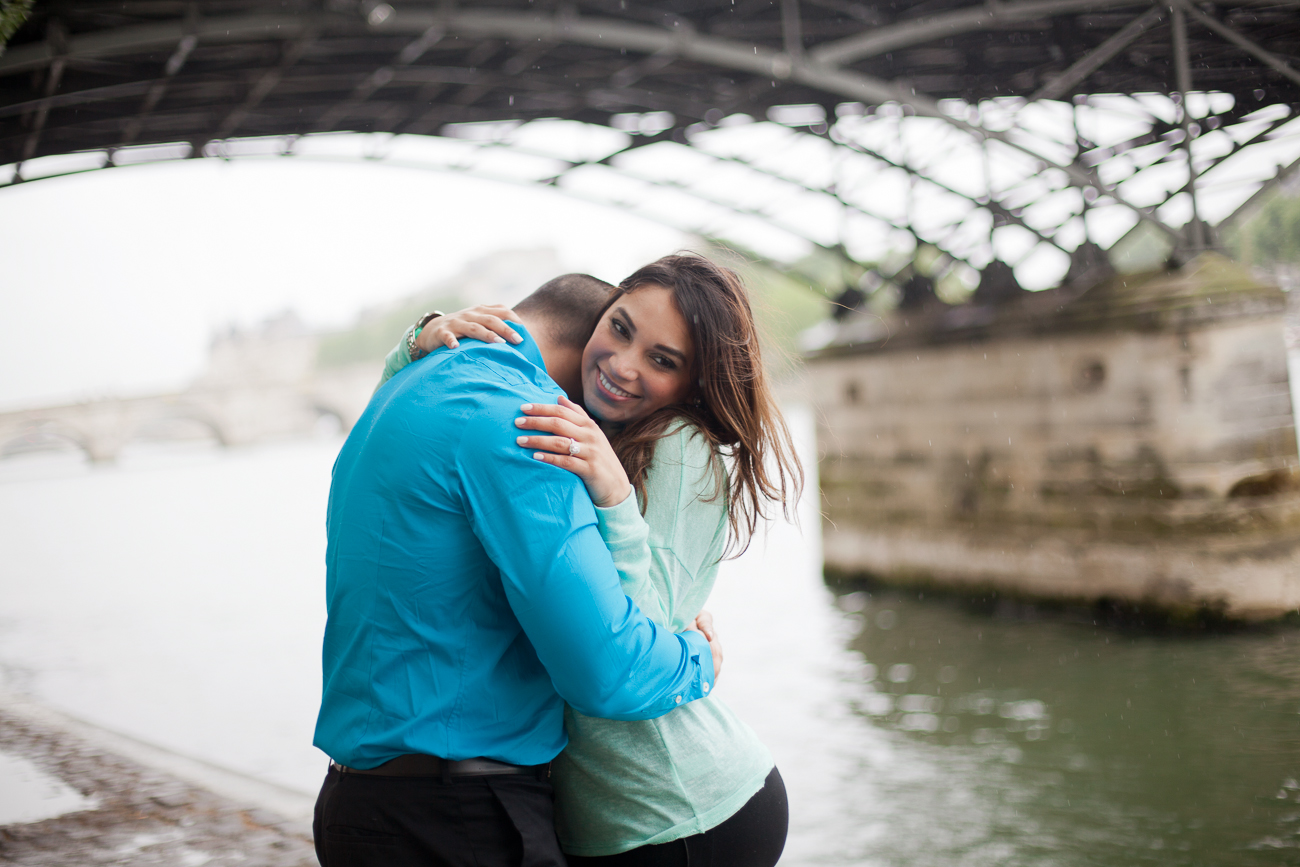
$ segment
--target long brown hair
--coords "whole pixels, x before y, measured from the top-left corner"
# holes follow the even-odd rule
[[[788,430],[772,396],[765,373],[754,320],[745,287],[735,272],[694,253],[662,257],[623,280],[609,298],[602,315],[623,295],[649,285],[668,288],[689,329],[695,350],[691,377],[694,384],[685,403],[668,406],[625,426],[610,441],[636,490],[641,491],[657,443],[677,420],[693,424],[712,445],[715,487],[708,500],[726,497],[729,526],[728,550],[734,556],[745,551],[770,502],[779,502],[783,513],[788,519],[803,487],[803,473]],[[718,452],[726,456],[730,472],[725,471]]]

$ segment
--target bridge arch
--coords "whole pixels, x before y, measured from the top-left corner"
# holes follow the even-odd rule
[[[83,431],[58,419],[36,417],[26,422],[14,430],[6,431],[0,439],[0,460],[43,452],[76,450],[82,452],[89,461],[96,462],[106,459],[95,447],[91,438]]]
[[[119,450],[135,445],[146,443],[193,441],[209,439],[219,447],[229,446],[229,440],[221,425],[207,413],[197,408],[167,406],[161,411],[143,418],[133,424],[122,438]]]
[[[1135,0],[1024,0],[994,5],[958,0],[927,2],[924,14],[858,3],[784,0],[779,3],[615,4],[594,0],[559,5],[509,0],[484,8],[441,4],[298,0],[290,11],[249,0],[199,0],[182,8],[164,0],[142,0],[109,19],[81,7],[38,7],[0,62],[0,158],[11,181],[25,181],[63,172],[46,160],[70,157],[89,169],[155,159],[250,154],[278,139],[285,154],[309,152],[333,132],[383,133],[401,144],[421,138],[478,159],[497,150],[554,164],[527,180],[587,195],[621,181],[621,200],[670,193],[692,198],[696,208],[771,223],[862,258],[865,238],[914,237],[978,268],[995,257],[1055,256],[1115,240],[1113,227],[1145,222],[1186,250],[1213,245],[1212,229],[1300,164],[1300,73],[1285,58],[1300,29],[1298,0],[1168,5]],[[527,135],[554,119],[617,131],[626,141],[602,155],[531,154]],[[733,120],[747,118],[782,133],[784,162],[757,145],[736,150]],[[775,208],[711,183],[733,169],[745,172],[737,188],[777,189],[785,204]],[[699,156],[695,170],[662,161],[675,147]],[[475,129],[514,124],[503,137],[474,138]]]
[[[326,433],[347,433],[352,426],[347,420],[347,413],[341,409],[318,402],[315,402],[312,407],[317,416],[316,431],[318,435]]]

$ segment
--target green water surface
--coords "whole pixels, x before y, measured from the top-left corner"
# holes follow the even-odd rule
[[[847,833],[843,861],[890,864],[1231,865],[1300,865],[1300,631],[1293,626],[1206,632],[1128,629],[1095,624],[1087,614],[1042,613],[1013,603],[975,605],[968,601],[918,598],[918,594],[841,589],[836,602],[858,629],[849,646],[862,655],[859,689],[850,704],[863,721],[903,747],[903,758],[862,772],[874,775],[863,824],[880,826],[857,841]],[[908,764],[937,770],[909,773]]]

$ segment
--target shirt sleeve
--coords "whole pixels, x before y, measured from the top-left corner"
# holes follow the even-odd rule
[[[386,357],[380,380],[376,387],[376,391],[386,383],[399,371],[411,363],[411,358],[406,339],[416,326],[412,325],[403,334],[396,345]]]
[[[484,397],[474,418],[466,426],[458,459],[460,481],[472,527],[498,569],[508,602],[561,697],[584,715],[624,720],[651,719],[704,695],[712,685],[713,669],[708,643],[696,632],[677,635],[651,621],[623,592],[609,552],[598,531],[594,509],[580,479],[569,472],[533,459],[530,451],[517,447],[513,420],[519,413],[519,395]]]

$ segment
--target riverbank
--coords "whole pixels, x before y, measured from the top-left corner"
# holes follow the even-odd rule
[[[231,774],[85,724],[16,695],[0,693],[0,755],[28,763],[82,796],[80,806],[89,807],[38,821],[0,825],[0,863],[20,865],[186,865],[243,865],[247,867],[293,867],[316,864],[305,807],[310,799]],[[21,780],[0,780],[0,786],[21,785]]]

